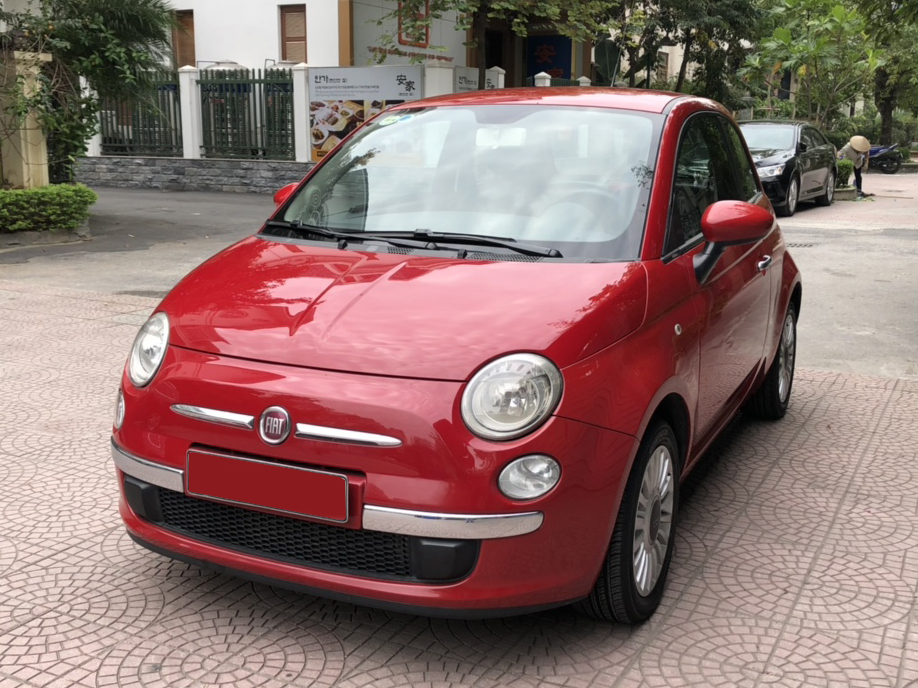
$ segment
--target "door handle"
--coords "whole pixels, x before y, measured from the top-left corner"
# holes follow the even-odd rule
[[[771,265],[773,260],[770,255],[764,257],[760,259],[756,266],[759,271],[765,271]]]

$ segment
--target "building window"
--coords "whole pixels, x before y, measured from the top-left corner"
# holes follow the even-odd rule
[[[430,43],[430,26],[426,26],[424,30],[420,36],[407,34],[403,30],[401,10],[403,3],[399,0],[398,40],[399,44],[409,46],[424,48],[428,48]],[[423,10],[419,11],[417,14],[418,21],[422,21],[426,20],[430,13],[429,4],[429,0],[426,0]]]
[[[281,39],[281,59],[299,64],[307,62],[306,39],[306,10],[305,5],[288,5],[280,7]]]
[[[173,29],[172,44],[176,69],[186,66],[196,66],[194,20],[193,11],[189,10],[175,11],[176,25]]]
[[[662,81],[667,81],[669,78],[669,53],[660,51],[657,55],[657,60],[655,74],[657,80]]]

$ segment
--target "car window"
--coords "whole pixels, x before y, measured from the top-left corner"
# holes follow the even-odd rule
[[[634,260],[639,255],[663,116],[602,108],[513,105],[470,105],[394,110],[363,126],[317,169],[285,208],[284,220],[339,232],[360,233],[427,231],[504,238],[558,250],[565,259],[602,260]],[[450,246],[448,240],[438,240],[438,246]]]
[[[676,160],[676,169],[667,236],[664,253],[668,253],[701,235],[701,218],[708,206],[719,200],[748,200],[745,191],[741,190],[733,173],[733,162],[721,130],[719,115],[705,113],[691,118],[683,129]]]
[[[733,149],[735,157],[735,166],[742,196],[741,200],[750,201],[759,193],[758,176],[748,157],[744,143],[736,127],[724,120],[724,129],[729,143]]]
[[[818,146],[819,144],[812,135],[812,130],[806,127],[804,127],[801,132],[801,142],[805,144],[808,149],[812,149]]]
[[[794,148],[795,140],[795,128],[793,124],[753,123],[743,123],[740,128],[750,150],[789,150]]]
[[[826,146],[830,145],[823,135],[820,131],[814,128],[808,128],[808,131],[813,142],[813,145],[818,146]]]

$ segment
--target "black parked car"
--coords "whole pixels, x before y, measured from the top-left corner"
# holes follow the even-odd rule
[[[779,216],[793,216],[799,200],[815,200],[818,205],[827,206],[832,203],[837,175],[836,150],[818,129],[805,122],[756,120],[739,123],[766,193]]]

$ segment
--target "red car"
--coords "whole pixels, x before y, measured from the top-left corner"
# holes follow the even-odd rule
[[[487,616],[515,614],[575,602],[596,617],[632,623],[647,619],[659,604],[673,551],[681,482],[738,410],[773,420],[785,415],[793,380],[801,282],[738,128],[721,105],[678,94],[587,88],[489,90],[419,101],[389,109],[351,134],[301,182],[278,193],[278,210],[259,232],[210,258],[176,286],[137,335],[120,387],[112,444],[122,495],[121,514],[131,537],[144,546],[177,559],[328,597],[432,615]]]

